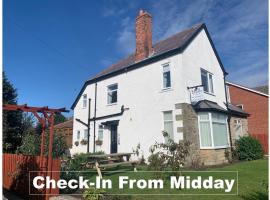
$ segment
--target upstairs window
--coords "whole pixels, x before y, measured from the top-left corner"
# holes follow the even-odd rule
[[[83,103],[82,107],[85,108],[87,107],[87,94],[84,94],[83,96],[83,100],[82,105]]]
[[[107,103],[110,104],[117,103],[117,97],[118,85],[116,84],[114,84],[107,87]]]
[[[172,111],[165,111],[164,113],[163,111],[164,126],[164,130],[168,135],[168,137],[165,137],[165,143],[168,143],[168,138],[172,139],[172,140],[174,139],[173,124],[173,116]]]
[[[171,86],[171,78],[170,69],[170,65],[168,64],[164,65],[163,66],[163,87],[164,89],[172,87]]]
[[[213,94],[214,93],[213,82],[213,74],[210,73],[205,70],[201,69],[201,79],[203,87],[205,92]]]

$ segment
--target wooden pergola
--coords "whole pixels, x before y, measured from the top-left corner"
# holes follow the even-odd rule
[[[56,109],[50,108],[46,106],[47,107],[33,107],[29,106],[26,104],[22,105],[18,105],[4,104],[3,106],[3,110],[16,111],[30,112],[31,113],[37,118],[39,122],[42,126],[42,133],[41,137],[40,154],[41,160],[40,165],[41,171],[46,172],[47,170],[47,176],[52,176],[52,164],[53,158],[52,153],[53,147],[54,127],[54,115],[57,113],[66,112],[70,112],[64,108]],[[43,166],[44,162],[43,162],[46,158],[44,154],[45,150],[46,128],[47,123],[49,127],[49,148],[48,155],[47,160],[48,158],[47,166]],[[49,195],[51,191],[50,190],[50,189],[45,191],[46,199],[49,199]]]

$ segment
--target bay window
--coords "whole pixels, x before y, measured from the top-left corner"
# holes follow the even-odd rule
[[[227,125],[227,119],[226,115],[218,113],[205,112],[201,112],[200,114],[199,112],[199,126],[200,144],[201,148],[224,148],[229,146],[228,134]]]

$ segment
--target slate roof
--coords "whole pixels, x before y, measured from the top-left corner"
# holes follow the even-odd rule
[[[229,103],[228,106],[228,108],[232,115],[233,115],[241,116],[246,117],[250,115],[242,109],[237,106],[234,105]]]
[[[184,46],[186,43],[192,36],[195,33],[205,24],[201,23],[195,25],[190,28],[176,34],[168,38],[153,45],[153,54],[150,56],[153,57],[162,54],[165,52]],[[135,64],[135,54],[131,54],[117,63],[107,68],[96,75],[89,80],[91,80],[116,71],[120,69],[122,69],[131,65]]]
[[[215,102],[214,102],[207,100],[202,100],[198,102],[192,107],[197,111],[215,111],[219,112],[228,113],[228,111],[222,107],[220,106]]]
[[[180,53],[184,50],[197,35],[203,28],[206,33],[216,56],[223,72],[226,76],[227,72],[225,70],[212,41],[209,34],[205,24],[203,23],[199,23],[187,29],[172,36],[153,45],[153,54],[149,57],[144,60],[135,63],[135,55],[134,53],[107,68],[96,75],[87,80],[80,91],[71,107],[73,110],[76,105],[85,88],[88,84],[93,83],[101,79],[104,79],[109,76],[112,76],[117,73],[121,73],[134,68],[138,67],[138,65],[143,65],[141,66],[147,65],[143,62],[149,62],[160,57],[160,56],[171,53],[176,51]]]
[[[265,86],[259,86],[251,89],[253,89],[257,91],[267,94],[269,94],[269,90],[268,85],[263,85]]]

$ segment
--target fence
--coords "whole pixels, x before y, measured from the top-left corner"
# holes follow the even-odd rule
[[[45,193],[45,190],[39,190],[33,187],[32,182],[33,177],[37,175],[42,175],[42,172],[37,172],[31,173],[31,176],[29,176],[29,171],[41,171],[40,167],[41,157],[39,156],[29,156],[13,154],[3,154],[3,188],[16,194],[27,199],[37,199],[41,200],[45,199],[45,195],[41,195]],[[54,159],[52,166],[52,171],[60,171],[60,166],[61,164],[60,159]],[[51,178],[57,181],[60,177],[60,172],[53,172]],[[50,192],[55,195],[59,194],[59,189],[54,189]],[[43,159],[45,164],[42,166],[47,166],[47,159]]]
[[[264,151],[264,153],[268,155],[268,135],[266,134],[252,134],[252,136],[259,140],[261,143],[263,147]]]

